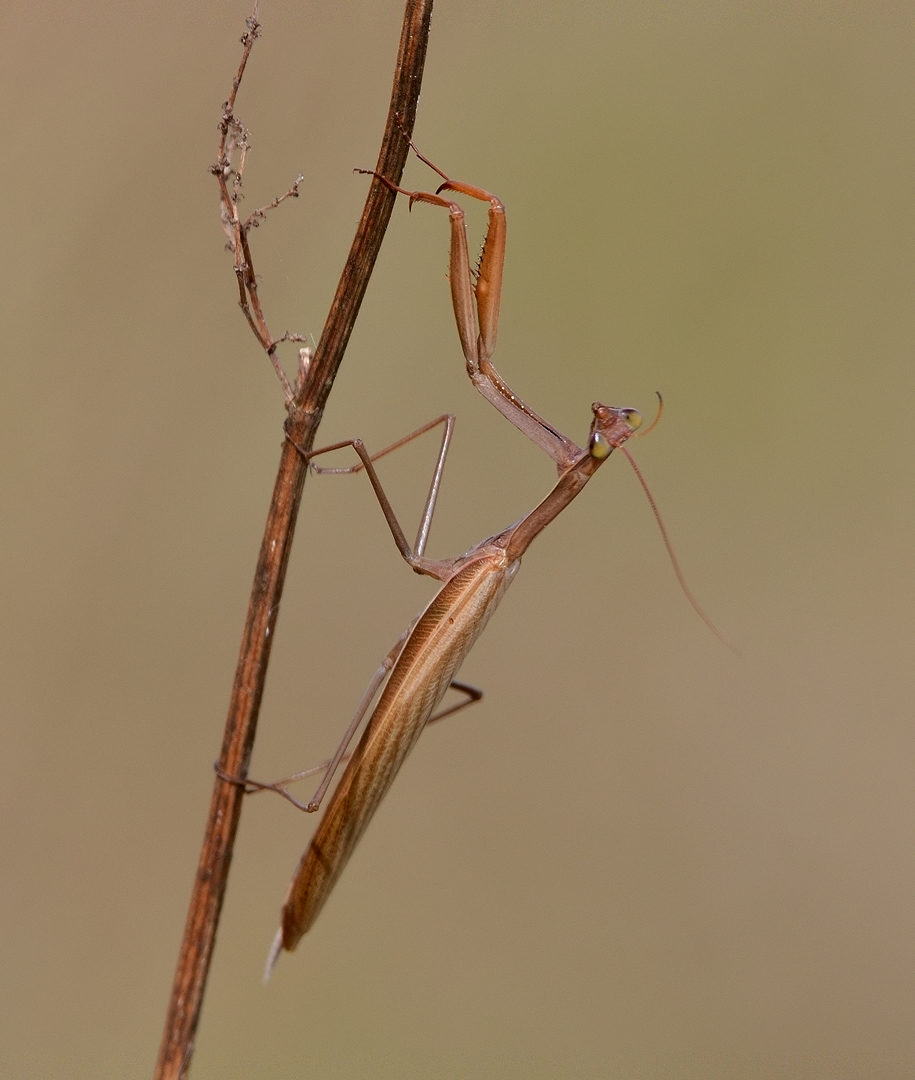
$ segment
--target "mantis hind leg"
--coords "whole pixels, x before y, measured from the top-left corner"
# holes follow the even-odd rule
[[[263,791],[271,791],[280,795],[302,812],[314,812],[319,808],[336,768],[349,760],[350,755],[346,752],[380,684],[389,671],[406,636],[405,634],[389,653],[371,681],[363,698],[335,755],[321,764],[272,782],[264,782],[233,776],[223,771],[218,763],[214,763],[214,769],[219,777],[227,782],[244,787],[246,794],[253,794]],[[428,720],[426,727],[457,713],[481,700],[483,696],[483,690],[456,679],[450,683],[450,688],[467,695],[466,699],[443,709]],[[288,785],[317,774],[326,771],[324,779],[312,799],[307,803],[300,802],[288,790]]]

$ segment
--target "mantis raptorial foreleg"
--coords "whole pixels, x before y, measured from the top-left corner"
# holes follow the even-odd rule
[[[497,196],[479,187],[453,180],[419,152],[411,142],[415,154],[444,180],[435,193],[402,189],[376,173],[372,173],[394,190],[409,197],[411,209],[416,201],[446,208],[449,213],[451,232],[449,277],[453,308],[469,377],[478,391],[521,431],[553,459],[560,474],[581,456],[582,449],[547,422],[510,389],[489,360],[495,349],[498,327],[506,243],[506,219],[504,206]],[[470,265],[464,211],[459,204],[441,196],[447,190],[489,203],[488,222],[483,248],[475,275]]]

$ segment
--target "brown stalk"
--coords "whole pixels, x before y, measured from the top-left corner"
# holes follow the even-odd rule
[[[283,375],[287,401],[286,433],[253,584],[218,767],[228,776],[245,777],[249,764],[295,524],[308,466],[295,446],[310,449],[360,307],[394,204],[396,195],[386,184],[374,179],[314,357],[307,367],[301,366],[294,390]],[[175,1080],[186,1075],[190,1062],[245,790],[217,775],[155,1073],[155,1080]],[[376,167],[377,172],[399,184],[407,156],[420,91],[431,18],[432,0],[407,0],[388,116]],[[235,98],[258,29],[256,4],[243,41],[244,52],[223,117],[219,160],[215,168],[224,207],[236,207],[235,219],[226,223],[236,241],[233,247],[241,304],[249,324],[277,368],[276,345],[283,339],[299,340],[292,334],[274,340],[267,328],[258,298],[246,232],[257,219],[257,211],[244,223],[237,218],[239,176],[226,175],[226,135],[231,131]],[[298,194],[298,180],[287,194]]]

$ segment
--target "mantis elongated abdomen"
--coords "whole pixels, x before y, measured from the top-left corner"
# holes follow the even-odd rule
[[[389,677],[381,697],[316,832],[297,869],[284,904],[282,920],[283,948],[292,949],[309,929],[412,747],[504,594],[520,564],[508,562],[504,551],[486,552],[467,564],[440,590],[417,620]]]

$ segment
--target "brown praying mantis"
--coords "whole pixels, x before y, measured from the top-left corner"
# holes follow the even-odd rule
[[[312,467],[316,472],[366,472],[403,559],[417,572],[441,580],[443,586],[389,653],[374,676],[334,758],[326,765],[272,784],[236,780],[249,791],[276,790],[303,810],[316,811],[357,729],[383,683],[379,699],[290,884],[283,907],[280,927],[268,956],[267,978],[281,950],[293,950],[314,922],[403,763],[426,725],[480,698],[480,692],[455,680],[456,673],[519,570],[521,558],[534,539],[579,493],[615,448],[621,448],[643,422],[638,410],[594,403],[586,448],[582,448],[551,426],[510,389],[491,363],[497,333],[506,241],[505,209],[497,197],[478,187],[452,180],[413,148],[415,153],[444,180],[435,193],[401,190],[381,175],[373,176],[410,200],[448,209],[450,221],[450,287],[457,326],[470,380],[485,399],[554,460],[560,477],[548,495],[518,522],[453,559],[432,560],[424,554],[455,418],[445,415],[371,457],[360,440],[349,440],[305,454],[309,461],[323,453],[352,446],[361,463],[340,469]],[[444,425],[441,447],[415,544],[412,550],[381,486],[373,462],[440,423]],[[475,274],[471,271],[463,209],[441,193],[455,192],[490,204],[483,251]],[[689,591],[650,493],[628,452],[624,450],[646,491],[679,580],[692,605],[717,636],[721,637]],[[325,768],[325,778],[307,806],[294,799],[283,785]],[[468,700],[432,716],[449,686],[468,694]]]

